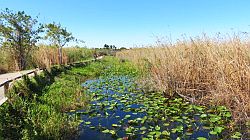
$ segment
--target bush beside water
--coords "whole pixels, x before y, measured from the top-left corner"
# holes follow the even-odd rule
[[[3,104],[0,108],[0,138],[5,139],[74,139],[78,132],[79,119],[73,115],[68,115],[67,112],[82,107],[86,106],[89,98],[85,95],[81,85],[82,80],[81,77],[85,77],[86,79],[89,75],[93,75],[90,72],[84,76],[78,73],[78,69],[89,69],[96,64],[91,64],[85,67],[82,66],[78,68],[62,67],[53,67],[50,72],[46,71],[39,75],[32,78],[24,77],[24,79],[15,83],[8,95],[9,95],[8,101]]]

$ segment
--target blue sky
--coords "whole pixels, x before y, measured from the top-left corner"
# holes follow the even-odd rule
[[[242,31],[249,32],[250,30],[250,0],[0,0],[0,9],[8,8],[15,11],[19,10],[24,11],[28,14],[34,16],[39,15],[39,21],[43,23],[49,23],[54,21],[59,23],[73,33],[74,36],[85,41],[88,47],[101,47],[105,44],[113,44],[119,47],[129,47],[153,44],[156,42],[157,38],[171,38],[173,41],[185,34],[187,36],[192,36],[201,35],[203,32],[209,35],[214,35],[218,32],[225,33],[229,33]]]

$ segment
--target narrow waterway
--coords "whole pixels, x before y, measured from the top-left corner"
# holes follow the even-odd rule
[[[164,98],[161,93],[143,93],[134,82],[133,78],[126,76],[116,76],[112,77],[105,77],[94,80],[89,80],[82,84],[82,85],[93,98],[88,109],[79,111],[76,113],[81,117],[83,121],[80,126],[80,130],[81,130],[79,139],[84,140],[88,139],[95,140],[131,139],[178,139],[218,139],[223,133],[224,127],[231,115],[226,108],[222,107],[214,108],[206,108],[203,106],[196,106],[189,103],[178,97],[171,99]]]

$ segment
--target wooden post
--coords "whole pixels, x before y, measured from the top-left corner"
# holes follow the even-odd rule
[[[35,78],[38,74],[37,71],[39,70],[35,69],[34,74]]]
[[[6,82],[4,85],[4,95],[6,96],[8,92],[9,88],[9,83],[11,82]]]

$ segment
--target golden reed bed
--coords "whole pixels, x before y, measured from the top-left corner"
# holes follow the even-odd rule
[[[200,38],[192,39],[188,41],[178,41],[174,44],[159,44],[155,46],[126,50],[116,53],[117,57],[130,60],[139,66],[145,71],[149,71],[151,83],[153,83],[160,91],[164,92],[167,96],[171,96],[176,93],[188,99],[202,104],[219,105],[224,105],[230,109],[236,122],[249,121],[250,113],[250,40],[243,40],[236,36],[229,39],[223,39],[216,38],[214,39],[204,36]]]

